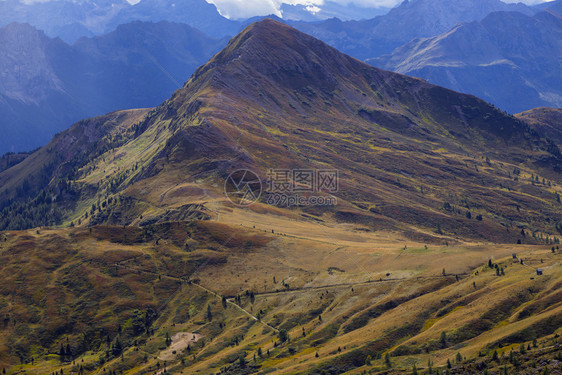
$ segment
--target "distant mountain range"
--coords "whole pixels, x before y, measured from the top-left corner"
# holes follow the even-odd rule
[[[295,22],[290,24],[301,31],[318,38],[346,53],[363,60],[390,53],[397,47],[415,38],[435,36],[449,30],[458,23],[481,20],[493,11],[516,11],[531,16],[535,11],[521,3],[515,4],[506,4],[499,0],[406,0],[387,14],[369,20],[344,22],[336,19],[311,24]]]
[[[0,83],[0,128],[3,134],[0,144],[0,152],[29,150],[44,144],[57,132],[67,128],[70,124],[80,119],[123,108],[144,107],[152,106],[167,97],[187,80],[193,71],[226,44],[227,39],[216,39],[186,25],[165,22],[155,23],[136,22],[118,27],[115,31],[101,37],[83,38],[71,46],[58,39],[51,39],[31,26],[24,24],[12,24],[0,29],[0,43],[4,49],[0,56],[0,69],[2,76]]]
[[[316,6],[296,4],[287,4],[285,3],[281,5],[282,19],[289,21],[302,21],[311,22],[324,20],[332,18],[337,18],[343,21],[356,20],[362,20],[369,19],[386,14],[390,11],[391,8],[385,7],[370,7],[362,6],[351,3],[344,5],[331,1],[325,1],[322,5]]]
[[[249,24],[265,17],[257,17],[244,21],[231,21],[221,16],[215,6],[203,0],[143,0],[135,5],[116,0],[74,2],[65,0],[26,4],[16,0],[0,1],[0,25],[14,21],[27,22],[45,31],[46,35],[28,26],[10,25],[0,29],[3,50],[0,54],[2,77],[0,84],[0,128],[5,135],[0,144],[0,152],[29,150],[43,144],[56,132],[66,128],[76,120],[118,109],[154,106],[183,84],[195,69],[226,44],[228,38]],[[355,18],[363,14],[370,17],[382,9],[341,6],[328,1],[315,13],[302,6],[282,5],[285,20],[279,20],[315,37],[348,54],[383,68],[421,77],[445,87],[479,96],[512,113],[524,111],[536,106],[559,106],[562,93],[560,66],[556,61],[560,54],[560,23],[557,15],[534,12],[560,7],[560,0],[531,8],[521,4],[506,4],[498,0],[413,0],[404,2],[387,14],[364,20],[343,21],[339,19],[317,20],[333,15]],[[191,26],[168,23],[153,23],[162,20],[180,22]],[[74,43],[68,45],[55,36]]]
[[[523,111],[534,107],[545,106],[558,107],[562,106],[562,68],[560,63],[562,55],[562,15],[549,11],[530,16],[517,12],[494,12],[481,21],[461,24],[443,34],[434,37],[414,40],[396,49],[392,54],[367,61],[375,66],[405,74],[423,78],[435,84],[478,96],[512,113]]]
[[[202,31],[210,36],[217,37],[232,36],[239,32],[240,28],[239,22],[232,21],[220,15],[215,5],[208,3],[204,0],[142,0],[136,4],[123,8],[106,24],[106,31],[112,30],[119,25],[139,20],[149,22],[169,21],[187,24]]]
[[[394,9],[359,6],[352,3],[345,6],[328,0],[322,6],[313,6],[282,4],[281,9],[284,21],[294,21],[314,22],[313,25],[293,25],[303,31],[327,41],[336,47],[361,59],[378,56],[416,37],[427,37],[436,35],[448,30],[457,23],[479,20],[494,11],[518,11],[530,15],[535,11],[522,4],[506,4],[498,0],[406,0]],[[244,20],[234,21],[221,16],[216,7],[203,0],[142,0],[133,6],[125,0],[80,1],[62,0],[30,3],[19,0],[0,1],[0,27],[13,22],[28,23],[45,32],[48,37],[59,37],[71,44],[81,37],[99,35],[112,31],[118,25],[138,20],[155,22],[162,21],[185,23],[215,37],[232,36],[241,30]],[[327,18],[336,18],[343,22],[340,26]],[[360,48],[365,49],[364,54],[360,54]]]
[[[122,10],[131,6],[126,0],[77,1],[64,0],[58,1],[34,2],[26,2],[18,0],[5,0],[0,2],[0,26],[5,26],[13,22],[28,23],[43,31],[50,37],[59,37],[70,43],[82,36],[92,36],[96,34],[101,34],[107,31],[106,24]]]
[[[45,32],[48,37],[59,37],[70,44],[81,37],[99,35],[109,32],[121,24],[137,21],[157,22],[162,21],[185,23],[215,37],[233,36],[240,31],[243,20],[239,21],[230,20],[222,16],[214,5],[202,0],[143,0],[133,5],[125,0],[103,0],[99,1],[85,0],[81,1],[61,0],[29,3],[21,0],[0,0],[0,28],[13,22],[28,23]],[[383,7],[364,7],[351,4],[346,6],[327,0],[321,7],[314,7],[299,5],[282,4],[281,9],[285,20],[317,21],[335,17],[343,20],[366,19],[387,13],[391,9]]]

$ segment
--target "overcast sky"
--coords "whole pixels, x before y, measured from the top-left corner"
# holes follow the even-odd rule
[[[282,3],[293,4],[302,4],[310,6],[312,9],[323,4],[325,0],[207,0],[207,2],[215,4],[223,16],[230,18],[244,18],[253,16],[274,14],[281,16],[279,9]],[[331,0],[338,3],[345,4],[352,2],[358,5],[373,7],[381,7],[379,6],[393,7],[403,0]],[[528,4],[535,4],[545,2],[544,0],[504,0],[504,2],[522,2]]]

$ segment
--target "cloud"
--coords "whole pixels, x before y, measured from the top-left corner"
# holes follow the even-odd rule
[[[234,19],[243,18],[254,16],[269,15],[273,14],[280,17],[282,16],[280,8],[283,3],[295,5],[300,4],[312,7],[316,7],[323,4],[323,0],[251,0],[207,0],[207,2],[214,4],[222,15],[228,18]]]
[[[301,5],[305,5],[309,11],[317,11],[324,4],[325,0],[205,0],[208,2],[214,4],[222,15],[228,18],[235,19],[275,14],[280,17],[282,16],[280,9],[282,4]],[[403,0],[329,0],[343,5],[353,4],[364,7],[393,7],[399,4]],[[508,3],[522,2],[529,5],[545,2],[545,0],[502,0]]]
[[[214,4],[222,15],[230,19],[247,18],[253,16],[273,15],[282,16],[280,9],[282,4],[297,5],[304,5],[312,13],[320,11],[321,7],[325,2],[325,0],[205,0],[208,2]],[[403,0],[330,0],[330,1],[344,5],[352,3],[359,6],[376,8],[381,6],[388,7],[393,7]]]

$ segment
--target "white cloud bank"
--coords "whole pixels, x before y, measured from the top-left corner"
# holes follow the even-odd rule
[[[311,10],[320,7],[324,4],[324,0],[205,0],[208,2],[214,4],[222,15],[230,19],[246,18],[254,16],[260,16],[273,14],[281,17],[281,13],[280,8],[283,3],[288,4],[295,5],[299,4],[308,6]],[[403,0],[330,0],[334,2],[345,5],[353,3],[359,6],[368,7],[394,7]],[[522,2],[528,5],[532,5],[544,2],[546,0],[502,0],[507,3],[511,3]]]
[[[281,13],[280,8],[282,4],[297,5],[305,5],[311,10],[319,9],[324,3],[324,0],[205,0],[208,2],[214,4],[222,15],[230,19],[247,18],[253,16],[260,16],[273,14],[281,17]],[[380,7],[382,6],[391,7],[397,4],[400,0],[331,0],[334,2],[346,5],[350,3],[354,3],[358,5],[369,7]]]

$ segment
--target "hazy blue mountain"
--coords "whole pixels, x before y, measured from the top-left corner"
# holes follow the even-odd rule
[[[176,89],[181,87],[195,69],[226,45],[228,39],[215,39],[187,25],[163,21],[156,23],[136,21],[132,23],[118,26],[114,32],[98,37],[81,39],[75,43],[74,49],[82,55],[88,57],[89,65],[85,71],[91,79],[75,88],[80,91],[80,97],[93,98],[98,102],[88,107],[89,111],[95,114],[105,113],[110,110],[153,106],[169,95]]]
[[[549,5],[547,9],[550,10],[554,11],[560,14],[562,14],[562,0],[559,0],[555,1],[548,3]]]
[[[553,1],[550,1],[534,5],[532,8],[537,11],[551,10],[555,11],[559,13],[562,13],[562,0],[557,0]]]
[[[344,22],[335,18],[318,23],[308,23],[298,22],[291,25],[326,42],[334,47],[359,59],[366,59],[390,53],[397,47],[415,38],[435,36],[447,31],[458,23],[481,20],[493,11],[517,11],[531,16],[535,11],[522,4],[507,4],[497,0],[406,0],[398,6],[394,8],[386,15],[373,18],[369,20]]]
[[[150,22],[167,21],[184,23],[201,30],[212,36],[221,37],[237,33],[239,29],[239,22],[231,21],[221,16],[215,6],[203,0],[142,0],[133,6],[125,0],[56,0],[41,2],[26,3],[21,0],[1,0],[0,5],[0,28],[13,22],[27,23],[45,32],[47,36],[58,37],[71,44],[81,37],[100,35],[114,30],[118,25],[132,22],[137,20]]]
[[[107,30],[110,30],[121,24],[139,20],[152,22],[165,21],[177,22],[187,24],[200,30],[211,36],[222,37],[228,35],[232,36],[239,31],[240,25],[238,22],[230,20],[220,15],[215,5],[207,3],[205,0],[141,0],[140,2],[132,6],[123,9],[107,24]]]
[[[107,23],[122,9],[132,7],[126,0],[75,1],[66,0],[26,3],[19,0],[5,0],[0,2],[0,27],[14,22],[23,23],[28,23],[41,30],[45,31],[46,35],[53,37],[57,36],[70,43],[82,36],[90,36],[103,33],[106,29]]]
[[[364,7],[351,3],[347,5],[343,5],[332,1],[326,1],[323,5],[313,7],[304,5],[281,4],[282,17],[284,20],[312,22],[324,20],[332,18],[337,18],[344,21],[370,19],[382,15],[387,14],[391,8],[383,7]]]
[[[77,120],[118,109],[153,106],[168,97],[188,79],[192,72],[226,44],[227,40],[210,37],[186,25],[166,22],[152,23],[137,22],[120,26],[113,32],[100,37],[84,38],[71,46],[57,38],[53,39],[27,24],[12,24],[0,29],[0,45],[4,46],[0,57],[0,114],[0,126],[3,136],[0,140],[0,152],[29,150],[45,143],[57,132],[64,129]]]
[[[0,139],[0,152],[29,150],[42,144],[52,136],[54,132],[63,129],[79,117],[80,103],[66,90],[65,83],[57,74],[57,66],[53,62],[54,57],[76,61],[73,49],[59,39],[50,39],[43,33],[26,24],[10,24],[0,30],[0,44],[2,48],[0,55],[0,114],[0,128],[2,135]]]
[[[447,32],[435,37],[414,40],[398,48],[390,55],[368,60],[372,65],[405,74],[421,77],[432,83],[480,97],[512,113],[519,112],[540,106],[562,107],[562,69],[560,63],[562,47],[562,16],[553,12],[541,12],[531,17],[515,12],[494,12],[480,22],[473,22],[459,25]]]

